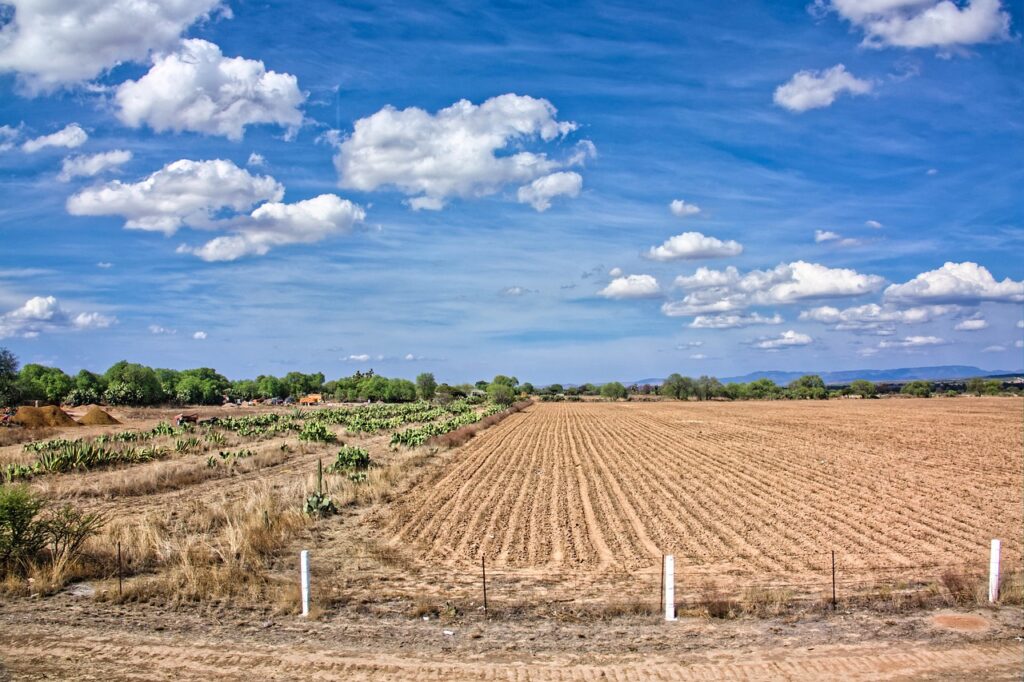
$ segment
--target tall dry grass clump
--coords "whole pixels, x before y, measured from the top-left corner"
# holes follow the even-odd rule
[[[193,499],[173,521],[158,513],[112,523],[101,542],[108,553],[120,543],[128,569],[137,575],[126,587],[123,597],[129,600],[159,600],[173,603],[222,599],[261,600],[273,597],[277,587],[269,574],[279,553],[308,522],[298,506],[300,491],[275,488],[265,482],[256,482],[242,490],[240,496],[207,504]],[[115,548],[111,557],[116,563]]]

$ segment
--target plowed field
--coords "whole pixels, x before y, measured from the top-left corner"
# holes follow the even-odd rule
[[[381,521],[381,535],[395,546],[411,547],[427,564],[478,565],[482,554],[492,567],[610,571],[657,566],[662,553],[676,554],[680,568],[714,577],[748,575],[796,576],[827,571],[833,549],[843,578],[889,578],[894,571],[939,570],[955,566],[986,567],[990,538],[1003,538],[1005,565],[1019,568],[1022,519],[1022,412],[1020,399],[869,400],[865,401],[712,403],[538,403],[471,441],[397,503]]]

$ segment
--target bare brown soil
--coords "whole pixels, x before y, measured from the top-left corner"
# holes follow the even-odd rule
[[[90,425],[94,426],[101,425],[111,425],[120,424],[120,422],[102,409],[94,405],[81,417],[77,419],[78,423],[85,425]]]
[[[553,576],[567,572],[604,576],[623,571],[657,580],[661,554],[674,554],[680,576],[693,587],[775,587],[804,591],[830,584],[831,552],[835,550],[840,588],[845,593],[901,580],[936,580],[950,570],[975,574],[986,571],[990,538],[1003,538],[1004,566],[1020,570],[1022,513],[1022,417],[1019,399],[714,403],[540,403],[472,440],[378,517],[382,540],[439,564],[476,567],[483,556],[495,572],[523,574],[534,568]]]
[[[982,633],[937,629],[926,614],[896,618],[856,612],[797,619],[761,619],[720,622],[690,618],[671,624],[628,617],[606,625],[540,622],[474,622],[450,624],[416,619],[372,618],[350,613],[308,621],[221,607],[171,610],[152,606],[137,608],[99,603],[64,594],[45,603],[0,604],[0,662],[16,680],[66,679],[149,680],[212,679],[247,680],[341,679],[346,680],[520,680],[528,681],[653,680],[858,680],[1020,680],[1024,658],[1019,611],[1001,610],[984,615],[993,627]]]
[[[36,407],[24,406],[18,409],[11,421],[26,428],[51,427],[71,427],[79,425],[72,418],[56,406],[50,406]]]

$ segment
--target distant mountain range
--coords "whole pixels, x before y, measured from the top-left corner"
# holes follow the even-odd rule
[[[984,376],[1024,375],[1024,370],[986,370],[972,366],[949,365],[941,366],[883,369],[867,369],[836,371],[758,371],[740,376],[726,377],[718,377],[722,383],[746,383],[766,377],[778,384],[787,384],[795,379],[807,374],[818,374],[828,384],[843,384],[858,379],[864,379],[875,382],[896,382],[922,379],[927,380],[961,379]],[[660,385],[665,378],[649,378],[627,383],[641,385],[645,384]]]

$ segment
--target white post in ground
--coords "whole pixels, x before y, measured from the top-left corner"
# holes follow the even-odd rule
[[[664,604],[665,618],[666,621],[676,621],[674,587],[674,555],[665,555],[663,565]]]
[[[993,539],[991,542],[990,565],[989,586],[988,598],[990,603],[995,603],[999,597],[1000,550],[1000,539]]]
[[[302,616],[307,617],[309,613],[310,581],[308,550],[302,550],[300,553],[301,592],[302,606]]]

